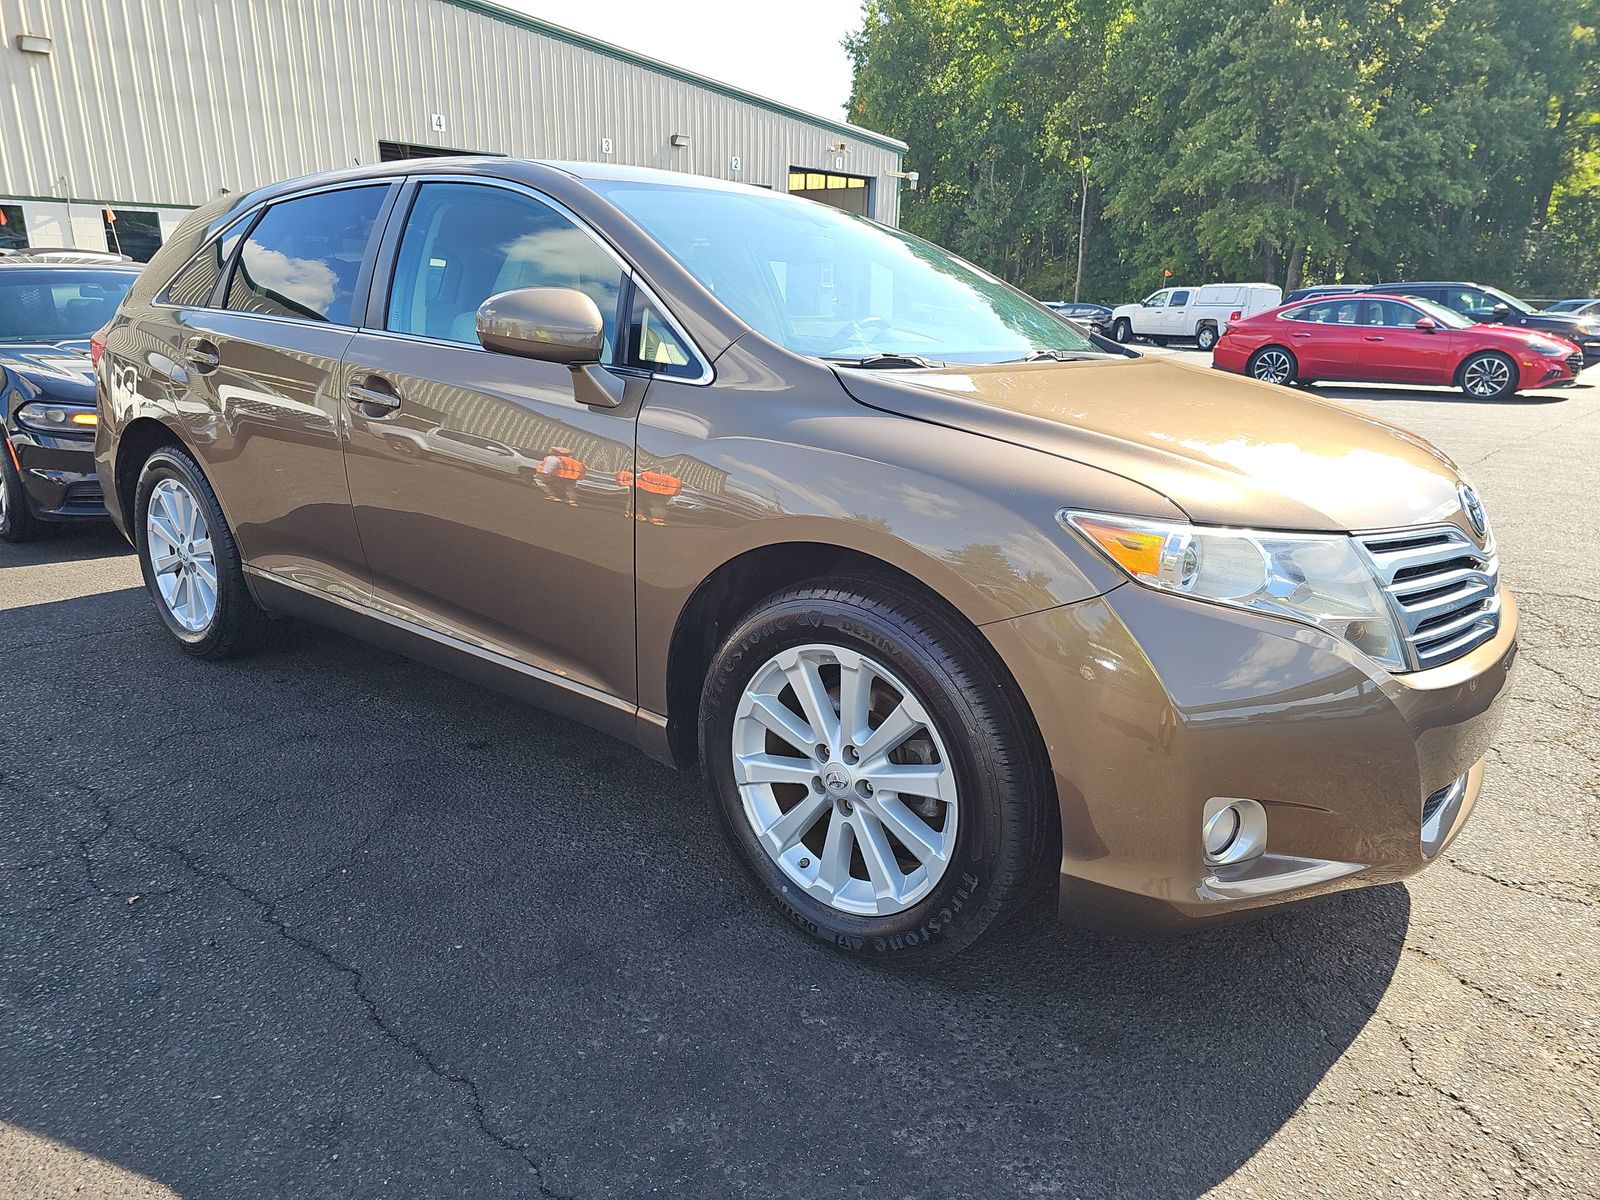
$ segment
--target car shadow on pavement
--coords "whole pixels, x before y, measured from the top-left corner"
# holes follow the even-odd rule
[[[1519,393],[1496,400],[1475,398],[1455,389],[1431,389],[1419,387],[1385,387],[1381,385],[1345,385],[1316,383],[1306,388],[1311,394],[1336,399],[1380,402],[1389,401],[1441,401],[1470,405],[1519,406],[1545,406],[1570,401],[1569,389]]]
[[[0,908],[7,933],[0,951],[0,1126],[185,1195],[473,1196],[1060,1196],[1195,1197],[1226,1178],[1294,1114],[1373,1016],[1400,956],[1411,907],[1399,885],[1333,897],[1245,924],[1150,943],[1056,927],[1039,907],[965,958],[923,969],[859,965],[788,928],[732,860],[699,784],[587,730],[337,635],[300,628],[278,648],[239,663],[192,663],[170,644],[136,588],[83,600],[0,611],[0,651],[25,703],[0,731]],[[93,619],[116,632],[72,647],[29,633]]]
[[[37,540],[18,544],[0,544],[0,568],[45,565],[54,563],[100,559],[133,554],[132,546],[110,523],[87,525],[66,525],[50,528]]]

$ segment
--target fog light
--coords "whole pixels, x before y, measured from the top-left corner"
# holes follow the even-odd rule
[[[1260,855],[1265,850],[1267,829],[1265,809],[1260,803],[1249,799],[1214,797],[1206,802],[1202,818],[1201,836],[1204,859],[1209,865],[1226,865],[1239,863]]]
[[[1231,805],[1212,814],[1204,823],[1202,834],[1206,855],[1213,859],[1222,858],[1230,845],[1234,842],[1241,824],[1238,810]]]

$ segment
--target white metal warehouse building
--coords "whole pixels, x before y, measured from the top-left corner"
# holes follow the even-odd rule
[[[902,142],[838,121],[828,120],[480,0],[0,0],[0,84],[5,94],[6,129],[0,140],[0,244],[115,249],[145,260],[188,210],[222,193],[354,163],[458,152],[614,162],[693,172],[806,194],[892,224],[898,220]]]

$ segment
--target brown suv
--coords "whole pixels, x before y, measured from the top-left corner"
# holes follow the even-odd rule
[[[136,544],[159,617],[192,655],[215,659],[250,648],[280,613],[326,622],[536,701],[706,775],[733,845],[785,914],[813,935],[866,956],[933,955],[965,947],[1016,905],[1040,870],[1058,869],[1062,913],[1091,923],[1184,924],[1409,874],[1440,854],[1472,810],[1516,650],[1516,618],[1481,505],[1446,457],[1411,434],[1316,398],[1112,348],[933,245],[811,202],[709,179],[606,166],[452,159],[341,172],[220,200],[193,215],[145,271],[99,344],[97,461],[110,511]]]

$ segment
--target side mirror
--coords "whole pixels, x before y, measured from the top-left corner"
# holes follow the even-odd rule
[[[604,321],[594,301],[585,293],[569,288],[523,288],[492,295],[476,311],[476,326],[479,342],[489,350],[566,365],[598,363],[604,350]]]
[[[1417,329],[1430,334],[1436,331],[1438,327],[1437,323],[1433,318],[1424,316],[1417,320],[1415,326]]]
[[[1509,305],[1502,303],[1498,303],[1492,309],[1492,314],[1495,320],[1502,321],[1509,317],[1512,311]]]

